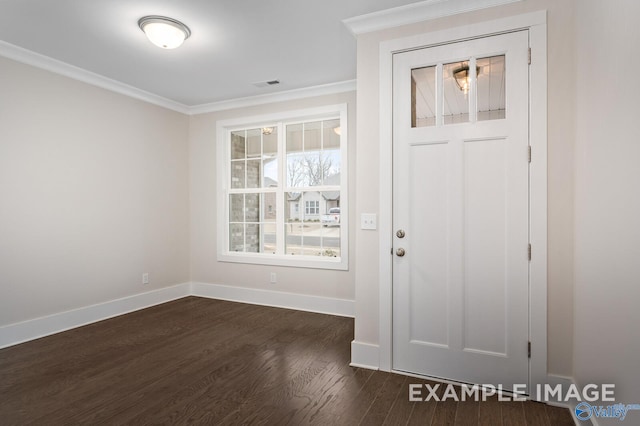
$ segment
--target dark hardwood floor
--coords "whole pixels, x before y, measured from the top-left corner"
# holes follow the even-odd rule
[[[409,384],[433,382],[393,374],[349,367],[350,343],[353,338],[353,319],[192,297],[175,301],[16,346],[0,350],[0,425],[191,424],[234,425],[238,424],[399,425],[574,425],[568,410],[531,402],[498,402],[496,398],[485,402],[409,402]]]

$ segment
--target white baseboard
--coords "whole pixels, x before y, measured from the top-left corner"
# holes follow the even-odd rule
[[[11,346],[103,320],[152,306],[188,296],[191,294],[189,282],[114,300],[26,321],[0,327],[0,348]]]
[[[250,288],[195,282],[191,282],[191,295],[196,296],[231,301],[290,309],[349,317],[354,317],[355,311],[353,300],[340,299],[290,293]]]
[[[351,341],[351,366],[356,367],[374,370],[379,370],[379,346],[371,344],[355,341]]]

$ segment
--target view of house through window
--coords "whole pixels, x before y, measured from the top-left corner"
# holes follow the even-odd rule
[[[332,117],[326,119],[297,122],[279,122],[228,131],[228,187],[227,191],[228,209],[228,253],[259,253],[272,256],[312,256],[325,259],[341,257],[342,224],[347,220],[341,216],[342,181],[341,118]]]

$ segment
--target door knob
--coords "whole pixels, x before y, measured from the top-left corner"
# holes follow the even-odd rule
[[[396,232],[396,236],[401,239],[405,237],[405,231],[401,229],[400,229]]]
[[[405,251],[404,248],[398,248],[396,251],[396,255],[399,257],[403,257],[405,255]]]

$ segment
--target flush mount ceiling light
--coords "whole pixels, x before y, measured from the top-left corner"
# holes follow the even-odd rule
[[[172,18],[160,16],[144,16],[138,22],[139,26],[153,44],[164,49],[173,49],[179,47],[191,34],[190,29],[182,23]]]
[[[468,93],[470,86],[470,78],[469,71],[470,69],[468,65],[462,65],[452,71],[456,83],[460,89],[465,95]],[[476,79],[480,72],[480,68],[476,66]]]

